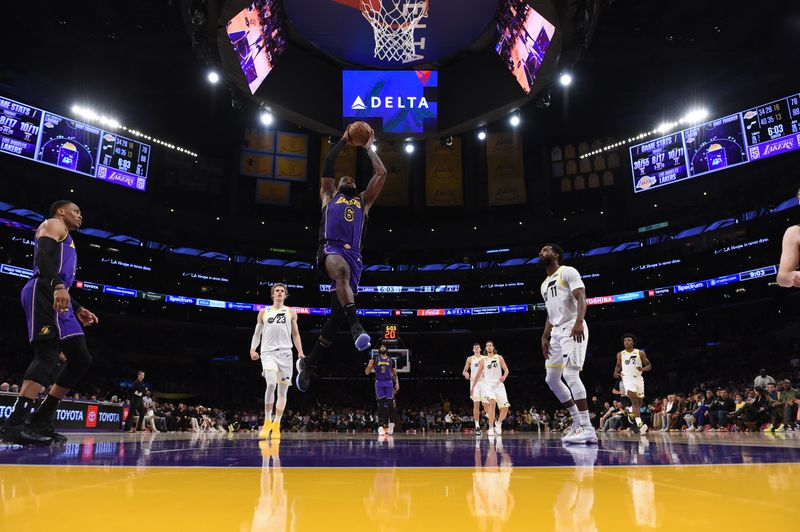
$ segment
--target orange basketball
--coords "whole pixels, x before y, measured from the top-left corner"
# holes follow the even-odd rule
[[[348,126],[347,131],[350,141],[353,145],[360,146],[365,146],[373,132],[372,128],[366,122],[359,121],[352,123]]]

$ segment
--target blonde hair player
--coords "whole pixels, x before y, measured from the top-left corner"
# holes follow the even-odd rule
[[[556,244],[545,244],[539,252],[539,257],[546,270],[547,276],[541,286],[541,293],[547,309],[547,319],[541,342],[546,372],[546,382],[564,408],[568,410],[573,422],[562,438],[562,442],[574,444],[596,444],[598,440],[589,418],[586,390],[580,378],[588,344],[588,327],[584,319],[587,306],[584,284],[578,271],[574,268],[562,265],[563,249]]]
[[[471,387],[470,395],[474,394],[475,383],[481,383],[483,404],[488,416],[489,426],[487,433],[488,437],[500,436],[502,432],[502,422],[506,418],[510,404],[507,398],[504,382],[509,374],[509,370],[503,357],[496,352],[492,341],[487,341],[485,345],[485,355],[478,368],[474,382]],[[496,406],[500,408],[500,418],[495,422]]]
[[[265,404],[265,422],[259,434],[260,438],[280,439],[280,423],[286,404],[288,387],[292,384],[293,370],[292,343],[297,350],[300,360],[305,357],[297,324],[297,314],[284,304],[289,292],[285,284],[277,283],[271,286],[272,305],[259,311],[255,331],[252,338],[250,356],[253,361],[261,359],[264,377],[266,381]],[[276,410],[273,418],[273,404]],[[260,346],[260,353],[256,350]]]
[[[466,379],[470,381],[470,397],[473,402],[474,433],[476,437],[481,437],[480,422],[480,410],[482,387],[480,382],[476,382],[476,378],[479,366],[483,359],[483,355],[480,343],[477,342],[473,344],[473,354],[466,359],[462,374]]]
[[[645,395],[644,386],[643,372],[652,370],[652,366],[644,351],[635,348],[637,338],[632,333],[627,333],[622,336],[624,350],[617,353],[614,374],[614,378],[622,378],[622,388],[632,404],[632,412],[635,417],[636,427],[632,430],[645,434],[649,427],[641,420],[641,406]]]

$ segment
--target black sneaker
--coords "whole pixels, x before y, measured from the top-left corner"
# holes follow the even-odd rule
[[[64,435],[56,432],[52,429],[46,429],[38,432],[40,435],[51,438],[53,443],[59,444],[63,444],[67,442],[68,438]]]
[[[52,443],[52,438],[46,436],[38,433],[27,426],[23,425],[4,426],[0,435],[0,439],[5,442],[23,445],[48,445]]]
[[[312,384],[313,374],[312,368],[306,361],[306,359],[298,359],[296,363],[296,367],[298,371],[298,374],[295,379],[295,384],[298,390],[303,393],[308,392]]]
[[[354,340],[355,346],[358,351],[363,351],[368,350],[371,346],[371,341],[369,335],[365,331],[363,327],[360,323],[355,323],[351,328],[351,332]]]

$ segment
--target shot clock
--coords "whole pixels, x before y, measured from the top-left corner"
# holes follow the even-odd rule
[[[391,345],[396,345],[399,341],[399,329],[398,325],[394,324],[384,324],[382,331],[382,340],[384,344]]]

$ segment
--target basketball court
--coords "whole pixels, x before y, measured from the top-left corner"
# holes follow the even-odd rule
[[[85,530],[140,530],[151,525],[159,529],[250,530],[523,530],[527,529],[592,530],[616,527],[677,529],[702,523],[716,528],[741,526],[742,520],[758,516],[759,526],[783,525],[800,517],[795,500],[800,484],[800,443],[796,436],[749,434],[651,434],[645,437],[603,435],[598,447],[563,446],[558,436],[533,433],[509,434],[491,441],[467,435],[397,435],[379,438],[368,435],[286,434],[280,442],[260,441],[252,434],[93,435],[72,434],[66,446],[37,449],[0,448],[4,512],[2,530],[45,527],[54,511],[59,511],[61,527]],[[135,508],[139,519],[119,520]]]

